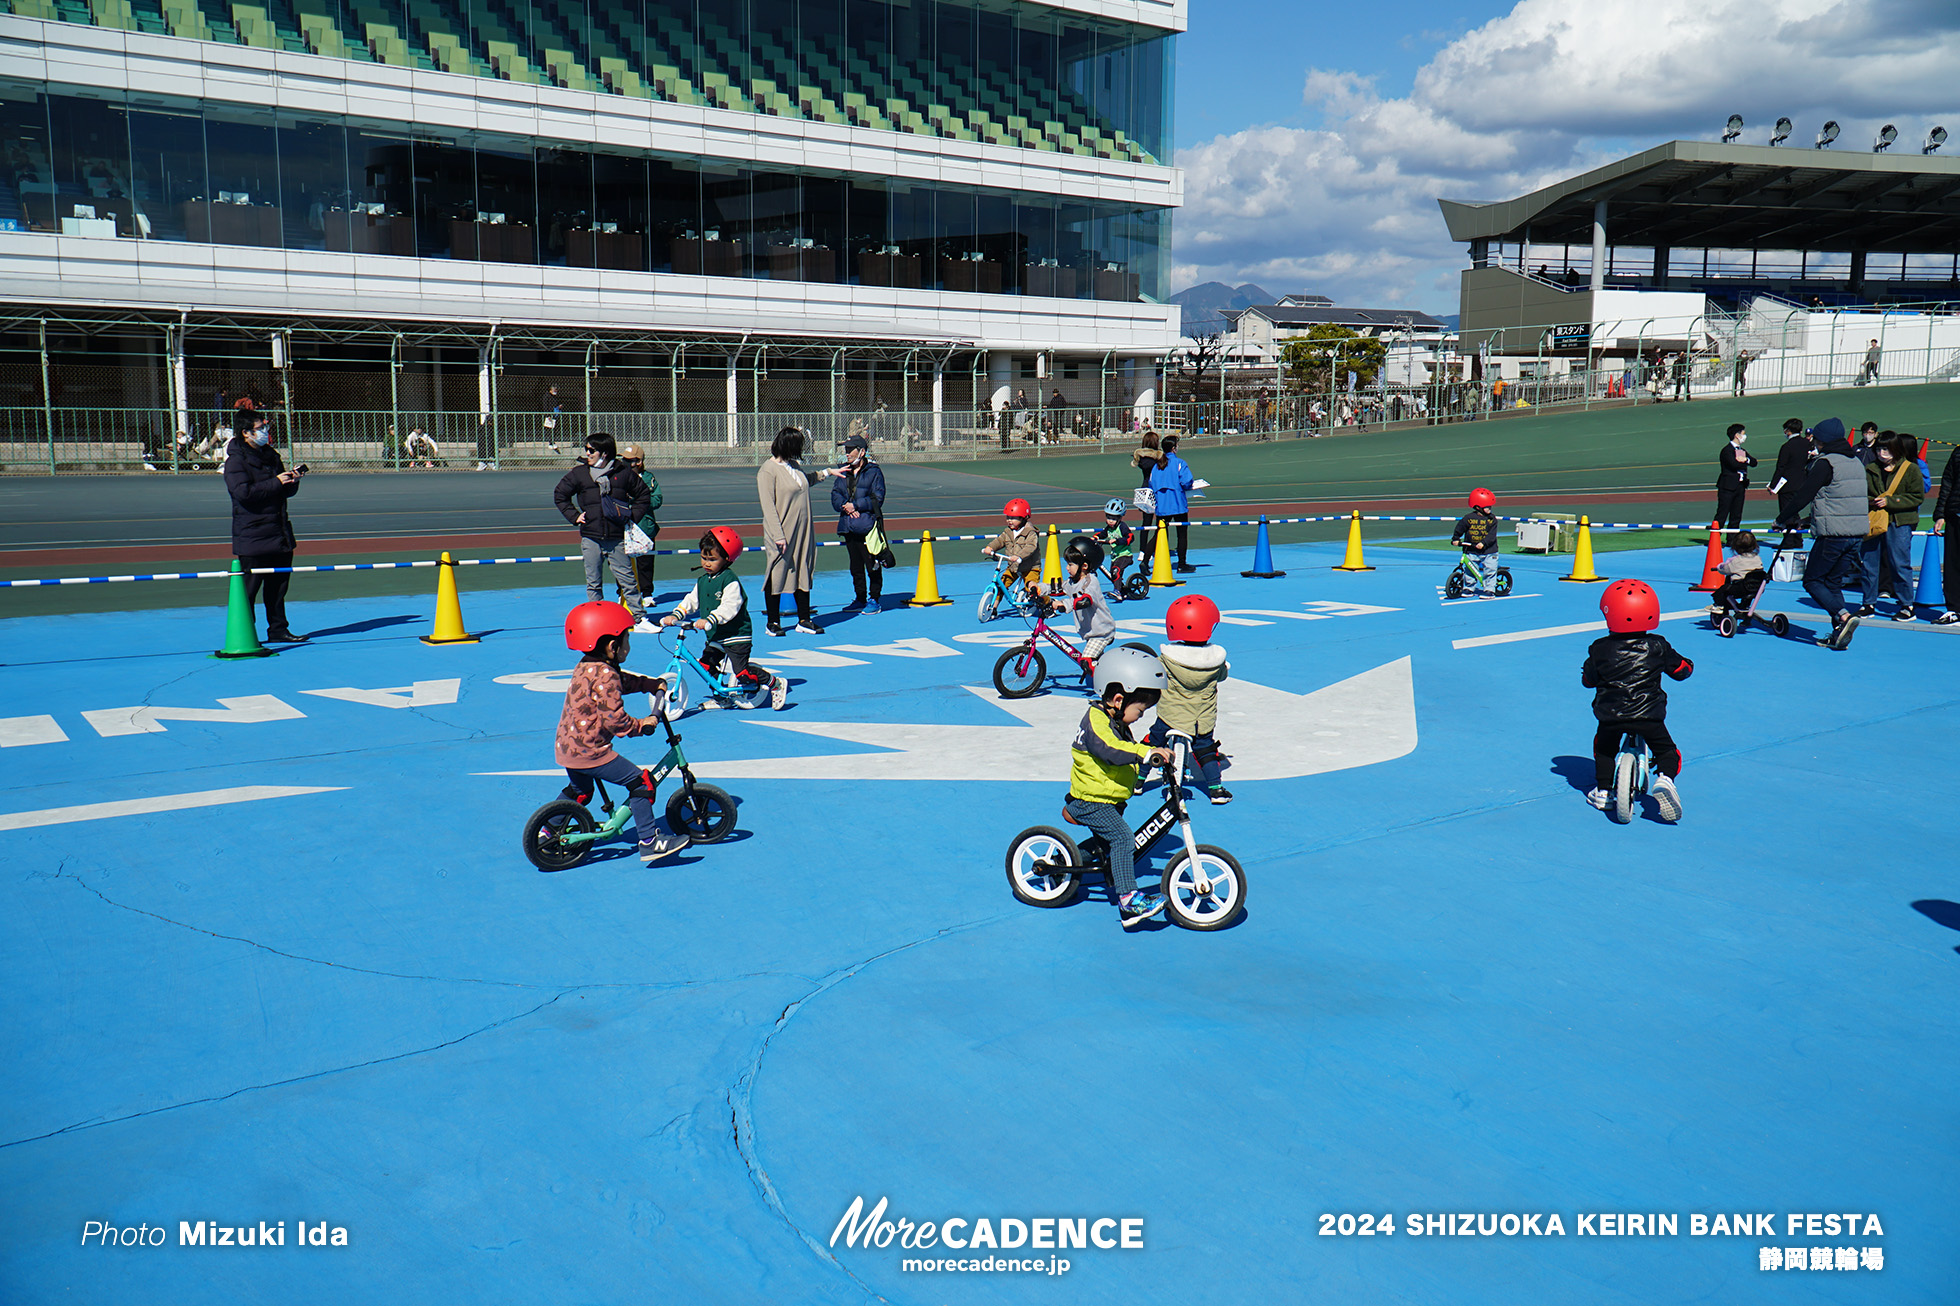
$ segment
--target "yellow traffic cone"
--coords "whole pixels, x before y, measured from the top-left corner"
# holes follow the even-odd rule
[[[437,608],[432,635],[421,637],[425,644],[436,645],[478,642],[479,636],[466,633],[461,615],[454,561],[449,552],[444,552],[439,563]]]
[[[934,606],[950,604],[950,600],[943,598],[938,590],[932,537],[928,529],[922,535],[915,592],[907,606]]]
[[[1169,527],[1159,522],[1155,530],[1156,544],[1153,568],[1150,584],[1154,587],[1182,586],[1184,582],[1176,576],[1172,568]]]
[[[1356,510],[1351,513],[1350,525],[1344,561],[1331,569],[1355,572],[1367,571],[1376,569],[1364,563],[1361,529],[1361,514]]]
[[[1609,578],[1598,575],[1595,570],[1588,518],[1583,515],[1579,520],[1579,529],[1575,553],[1574,572],[1559,578],[1563,581],[1589,583],[1603,582]]]
[[[1043,588],[1051,588],[1059,585],[1064,575],[1056,525],[1051,523],[1047,530],[1046,548],[1040,578]]]

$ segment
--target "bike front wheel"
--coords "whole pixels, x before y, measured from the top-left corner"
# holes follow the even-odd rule
[[[559,799],[542,806],[527,819],[522,836],[523,850],[528,860],[541,871],[560,871],[581,864],[590,854],[591,842],[566,843],[563,836],[574,833],[591,834],[597,829],[596,822],[583,804],[567,799]]]
[[[1029,643],[1004,651],[996,663],[992,674],[998,693],[1004,698],[1021,698],[1033,695],[1043,685],[1046,675],[1045,662],[1040,652]]]
[[[1006,875],[1015,898],[1028,905],[1047,908],[1062,907],[1074,900],[1080,890],[1083,852],[1067,834],[1053,827],[1033,827],[1021,832],[1010,844],[1005,861]]]
[[[978,619],[983,622],[991,621],[997,614],[1001,593],[998,584],[990,583],[980,595],[977,606]]]
[[[1243,915],[1247,887],[1245,873],[1231,853],[1211,845],[1198,845],[1196,859],[1181,849],[1166,866],[1161,887],[1168,917],[1180,927],[1197,931],[1214,931],[1228,927]]]
[[[1444,588],[1446,600],[1455,600],[1461,598],[1463,591],[1463,577],[1461,571],[1453,571],[1448,577]]]
[[[677,718],[685,712],[690,702],[690,693],[684,673],[677,669],[664,678],[669,688],[666,705],[666,714],[672,718]]]
[[[715,786],[697,783],[690,786],[684,783],[668,800],[665,809],[666,822],[673,831],[687,835],[693,842],[705,844],[718,842],[734,830],[737,819],[737,807],[734,799],[725,791]]]
[[[1128,600],[1142,600],[1148,597],[1150,590],[1150,584],[1148,576],[1140,572],[1125,579],[1121,588],[1122,595]]]
[[[1612,817],[1617,823],[1624,824],[1629,823],[1632,817],[1636,786],[1637,760],[1631,752],[1623,751],[1617,755],[1615,762]]]

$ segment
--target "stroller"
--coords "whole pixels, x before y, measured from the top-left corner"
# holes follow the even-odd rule
[[[1780,542],[1769,567],[1726,581],[1720,592],[1719,612],[1715,616],[1716,629],[1723,638],[1730,638],[1747,629],[1752,621],[1765,625],[1778,637],[1786,636],[1790,628],[1789,618],[1780,612],[1767,617],[1758,615],[1758,607],[1769,582],[1771,574],[1783,551],[1801,540],[1801,535],[1785,534]]]

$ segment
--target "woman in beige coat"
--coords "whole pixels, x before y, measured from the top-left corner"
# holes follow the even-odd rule
[[[813,616],[810,595],[816,548],[809,498],[809,485],[832,475],[832,468],[809,473],[798,464],[804,451],[805,435],[798,427],[784,427],[772,442],[770,459],[761,465],[756,479],[764,527],[766,629],[771,636],[782,637],[781,598],[786,588],[794,593],[798,616],[796,629],[802,633],[822,634]]]

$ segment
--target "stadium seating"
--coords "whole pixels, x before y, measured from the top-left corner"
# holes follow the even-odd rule
[[[17,15],[618,95],[1148,164],[1158,161],[1075,92],[1019,69],[943,56],[939,61],[901,59],[876,43],[847,48],[838,38],[777,40],[766,32],[735,33],[704,13],[696,30],[652,30],[625,11],[552,0],[264,0],[0,0],[0,6]],[[1029,105],[1052,106],[1058,116],[1029,118]]]

